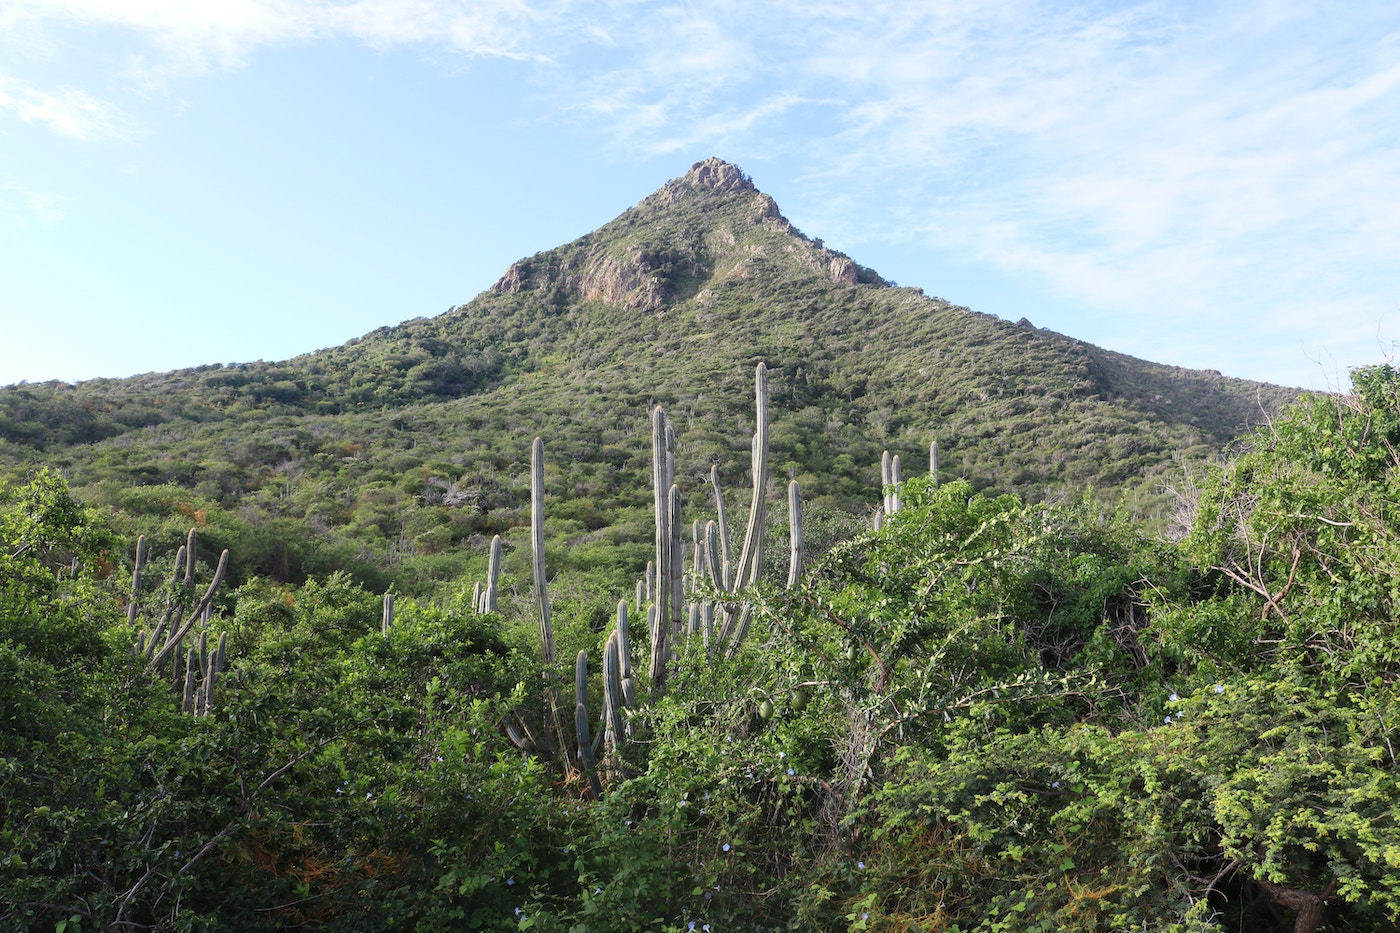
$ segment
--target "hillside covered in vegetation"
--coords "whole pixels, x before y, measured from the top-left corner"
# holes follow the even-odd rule
[[[1386,931],[1400,919],[1397,608],[1400,372],[1386,367],[1354,372],[1355,397],[1307,399],[1201,479],[1189,536],[1172,544],[1125,517],[1107,518],[1088,501],[1048,506],[921,476],[885,490],[899,501],[880,529],[852,535],[789,580],[727,591],[727,572],[687,585],[688,599],[750,607],[746,639],[683,627],[655,667],[657,627],[636,611],[602,627],[556,608],[553,622],[514,617],[474,598],[384,601],[341,573],[295,585],[254,578],[225,593],[206,619],[211,561],[152,555],[138,586],[121,566],[127,543],[51,471],[0,492],[0,925],[6,929],[333,930],[919,930]],[[152,653],[171,614],[200,632],[198,649]]]
[[[869,508],[879,497],[881,451],[889,450],[915,469],[938,441],[942,476],[1031,499],[1076,499],[1091,486],[1110,507],[1124,496],[1134,512],[1165,523],[1175,504],[1161,489],[1183,465],[1200,464],[1297,395],[1295,391],[1135,360],[1023,323],[1014,324],[899,287],[797,232],[737,167],[709,159],[592,234],[514,264],[492,290],[442,315],[381,329],[348,344],[279,363],[222,365],[122,379],[0,388],[0,469],[18,481],[40,462],[60,470],[84,495],[133,517],[123,531],[152,533],[169,518],[165,544],[176,544],[193,515],[205,515],[212,541],[231,547],[233,580],[260,575],[287,582],[342,568],[370,587],[426,593],[445,580],[473,574],[492,535],[524,526],[529,440],[545,437],[553,488],[568,491],[574,524],[556,530],[590,546],[624,548],[604,559],[645,560],[626,545],[648,541],[648,418],[655,403],[674,413],[686,506],[698,509],[712,463],[734,484],[747,457],[750,373],[764,360],[773,386],[773,457],[777,477],[798,479],[817,509],[849,514]]]
[[[1353,396],[1316,396],[1148,363],[902,289],[796,231],[737,168],[711,159],[586,238],[513,264],[493,289],[461,307],[294,360],[0,390],[0,930],[145,930],[930,931],[1384,931],[1400,923],[1399,591],[1400,372],[1386,365],[1353,371]],[[899,482],[881,464],[886,451],[903,459]]]

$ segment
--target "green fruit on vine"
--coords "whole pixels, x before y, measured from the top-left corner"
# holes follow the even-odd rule
[[[801,712],[807,707],[809,700],[809,696],[808,691],[804,688],[798,688],[792,693],[791,703],[791,707],[794,711]]]
[[[760,718],[766,721],[771,720],[774,714],[775,708],[770,699],[764,699],[760,704],[758,710]]]
[[[847,646],[846,655],[848,661],[854,661],[857,657],[857,648],[855,644],[851,644]]]

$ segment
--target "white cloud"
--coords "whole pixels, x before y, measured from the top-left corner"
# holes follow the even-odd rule
[[[99,100],[78,89],[67,87],[46,91],[30,87],[12,78],[0,74],[0,111],[9,110],[25,122],[42,124],[63,135],[82,140],[124,137],[129,120],[121,109],[110,103]]]

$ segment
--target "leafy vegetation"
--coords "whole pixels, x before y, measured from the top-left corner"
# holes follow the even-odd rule
[[[720,171],[722,185],[676,181],[598,233],[515,266],[493,293],[452,312],[289,363],[206,369],[99,385],[16,387],[0,392],[6,477],[0,478],[0,930],[622,930],[1041,931],[1392,930],[1400,920],[1399,740],[1400,372],[1386,365],[1355,370],[1352,396],[1310,396],[1282,411],[1283,393],[1156,367],[900,291],[795,232],[745,180]],[[648,406],[663,402],[676,428],[676,471],[687,519],[714,514],[704,480],[715,463],[732,495],[748,448],[748,362],[769,353],[773,465],[803,487],[809,570],[792,586],[775,547],[745,599],[754,611],[747,638],[733,652],[683,639],[661,684],[649,682],[644,611],[627,628],[639,702],[628,709],[624,741],[587,775],[549,719],[578,657],[601,670],[617,607],[654,555]],[[231,559],[203,633],[228,636],[228,659],[208,715],[185,715],[179,686],[132,649],[145,626],[129,621],[135,534],[151,545],[139,608],[190,600],[176,554],[197,527],[193,578],[207,580],[223,548]],[[555,666],[543,663],[530,583],[528,438],[542,432]],[[906,467],[899,508],[870,530],[880,448],[919,464],[935,432],[945,455],[939,477]],[[1179,453],[1180,533],[1172,535],[1142,484],[1159,481]],[[483,613],[474,593],[492,534],[505,542],[497,612]],[[1231,440],[1262,400],[1272,419],[1208,467],[1204,455]],[[602,710],[602,684],[584,678],[585,707]],[[440,357],[463,367],[435,381],[424,366]],[[787,538],[780,508],[769,507],[769,541]],[[695,582],[691,594],[729,602],[736,597]]]
[[[343,573],[292,584],[254,576],[226,595],[210,627],[231,633],[230,674],[210,717],[181,716],[171,685],[146,679],[131,652],[118,538],[101,511],[82,505],[52,472],[4,489],[0,732],[3,924],[14,929],[272,929],[294,924],[318,929],[751,930],[1390,930],[1400,917],[1397,865],[1397,691],[1394,483],[1400,474],[1400,372],[1384,366],[1356,371],[1354,396],[1309,398],[1200,479],[1190,535],[1174,544],[1126,515],[1105,515],[1092,499],[1052,506],[919,477],[902,484],[900,511],[832,547],[797,587],[760,586],[753,634],[731,658],[687,641],[666,686],[631,716],[634,738],[599,800],[544,756],[522,754],[503,728],[513,713],[538,709],[547,690],[527,614],[480,615],[444,591],[436,601],[398,600],[394,626],[380,632],[380,599]],[[603,634],[588,611],[556,612],[560,653],[599,654]]]

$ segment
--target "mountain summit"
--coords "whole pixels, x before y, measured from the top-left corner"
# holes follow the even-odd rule
[[[768,257],[766,246],[776,245],[772,235],[784,238],[780,248],[788,260],[800,262],[839,285],[885,284],[880,277],[797,233],[771,197],[759,191],[742,169],[715,157],[694,164],[686,175],[668,183],[613,222],[574,244],[583,248],[556,250],[514,263],[491,290],[504,296],[561,287],[579,301],[597,300],[641,310],[654,310],[698,293],[695,283],[716,284],[728,276],[745,275],[752,263]]]

